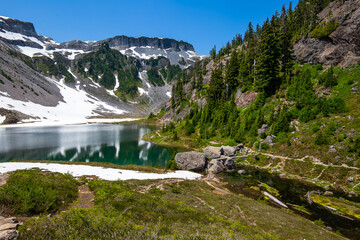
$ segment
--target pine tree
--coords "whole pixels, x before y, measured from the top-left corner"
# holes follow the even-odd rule
[[[279,45],[279,36],[278,31],[276,25],[276,17],[274,16],[270,23],[268,19],[263,26],[263,30],[259,44],[259,53],[257,58],[256,69],[256,75],[254,84],[257,91],[265,91],[268,95],[274,92],[280,84],[279,78],[280,64],[280,57],[281,57]]]
[[[239,73],[239,67],[238,54],[236,50],[234,50],[231,55],[227,68],[225,80],[227,93],[226,94],[226,100],[228,100],[231,95],[236,89],[239,85],[238,77]]]

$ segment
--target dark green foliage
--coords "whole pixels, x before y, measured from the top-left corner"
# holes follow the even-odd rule
[[[208,102],[211,107],[214,107],[218,105],[221,99],[224,95],[225,86],[224,85],[222,74],[222,69],[214,69],[212,73],[210,82],[209,87],[207,90],[207,98]]]
[[[135,67],[133,66],[128,66],[123,69],[119,70],[118,71],[119,88],[116,91],[117,93],[129,95],[131,97],[137,96],[136,95],[138,91],[138,85],[140,84],[140,80],[138,77],[138,73]]]
[[[279,115],[276,119],[274,125],[273,123],[273,127],[272,132],[276,135],[281,132],[287,132],[289,129],[289,125],[291,120],[289,114],[288,110],[286,106],[285,105],[279,114]]]
[[[116,79],[114,75],[110,69],[106,68],[104,71],[104,73],[100,79],[99,83],[107,89],[112,89],[114,88],[116,83]]]
[[[331,98],[325,101],[323,108],[323,112],[330,114],[340,113],[345,112],[347,111],[346,106],[346,105],[343,99],[339,97],[333,97],[335,98]]]
[[[271,20],[271,24],[268,19],[263,26],[258,49],[259,53],[257,58],[256,71],[256,75],[254,83],[255,89],[258,91],[264,91],[268,94],[274,93],[277,88],[281,85],[281,79],[279,78],[280,66],[280,58],[281,56],[279,42],[279,35],[278,30],[276,24],[276,19],[275,17]]]
[[[66,62],[62,61],[54,61],[54,60],[47,57],[34,57],[33,60],[35,64],[39,71],[48,76],[54,76],[60,78],[65,77],[65,82],[68,83],[74,83],[75,81],[74,77],[73,76],[70,72],[68,72],[65,66]]]
[[[59,210],[73,201],[74,201],[77,196],[77,182],[71,175],[46,172],[39,170],[19,170],[11,174],[6,184],[0,188],[0,204],[9,210],[10,214],[20,214],[29,216],[44,213],[53,213]]]
[[[326,87],[332,87],[338,85],[336,77],[334,75],[333,71],[333,67],[331,66],[326,72],[321,75],[320,74],[319,80],[319,84],[324,85]]]
[[[340,24],[332,20],[333,21],[328,22],[324,24],[320,24],[310,33],[310,37],[320,39],[326,38],[327,37],[333,32],[340,26]]]
[[[148,79],[151,84],[155,86],[164,86],[165,84],[163,80],[159,74],[158,71],[158,69],[154,68],[152,68],[147,71]]]
[[[319,131],[319,132],[316,136],[314,140],[314,143],[317,145],[327,145],[329,142],[328,137],[321,131]]]
[[[155,117],[155,115],[151,112],[148,117],[149,120],[152,119],[156,118]]]
[[[176,162],[175,161],[175,157],[176,153],[174,153],[172,157],[166,164],[166,165],[165,169],[168,170],[178,170],[179,168]]]

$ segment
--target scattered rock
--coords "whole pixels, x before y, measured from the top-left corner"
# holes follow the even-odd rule
[[[329,151],[327,152],[332,153],[337,153],[337,151],[335,147],[336,146],[331,145]]]
[[[247,173],[246,169],[240,169],[239,171],[238,169],[238,174],[241,175],[246,175]]]
[[[348,118],[348,119],[352,121],[354,121],[356,119],[352,116],[350,115],[346,117]]]
[[[354,178],[353,177],[349,177],[347,180],[349,181],[347,182],[354,182]]]
[[[346,157],[346,160],[349,161],[354,161],[354,159],[349,157]]]
[[[180,169],[185,170],[200,171],[204,171],[206,166],[207,160],[205,154],[198,152],[193,151],[191,152],[185,152],[176,154],[175,158],[175,162],[176,162]]]
[[[223,152],[222,153],[222,148],[218,147],[207,147],[203,149],[203,151],[206,157],[210,159],[220,158],[220,156],[221,156]]]
[[[358,87],[355,87],[350,90],[353,92],[358,92],[359,91]]]
[[[333,192],[329,191],[326,191],[324,194],[324,196],[333,196],[334,195]]]

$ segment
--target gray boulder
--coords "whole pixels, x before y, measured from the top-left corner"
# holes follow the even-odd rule
[[[221,156],[223,152],[222,153],[222,148],[218,147],[207,147],[203,149],[203,151],[206,157],[209,158],[213,159],[220,158],[220,156]]]
[[[201,171],[205,170],[207,159],[203,153],[193,151],[191,152],[185,152],[176,154],[175,158],[175,162],[176,162],[180,169],[185,170],[197,171]]]
[[[228,158],[225,162],[224,166],[229,170],[234,169],[235,167],[235,163],[233,158]]]
[[[238,172],[239,175],[243,175],[247,174],[247,171],[245,169],[242,169],[238,170]]]
[[[353,177],[349,177],[347,180],[349,181],[347,182],[354,182],[354,178]]]
[[[222,148],[223,155],[228,156],[235,156],[236,154],[236,148],[229,146],[224,146],[220,147]]]
[[[215,160],[217,159],[213,159],[213,161],[212,159],[208,165],[208,173],[211,174],[217,174],[223,172],[224,168],[224,166],[221,161]]]

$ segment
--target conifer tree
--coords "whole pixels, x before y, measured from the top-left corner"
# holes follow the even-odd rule
[[[280,57],[281,57],[279,45],[279,35],[276,26],[276,17],[274,16],[271,22],[267,19],[263,26],[263,32],[262,32],[258,50],[259,52],[257,59],[256,68],[256,75],[254,84],[257,91],[263,91],[268,94],[273,93],[280,84],[279,80],[280,62]]]
[[[226,96],[226,100],[228,100],[231,95],[236,89],[239,85],[238,77],[239,73],[239,67],[238,54],[236,50],[234,50],[231,55],[231,57],[228,65],[227,68],[225,80],[227,93]]]

